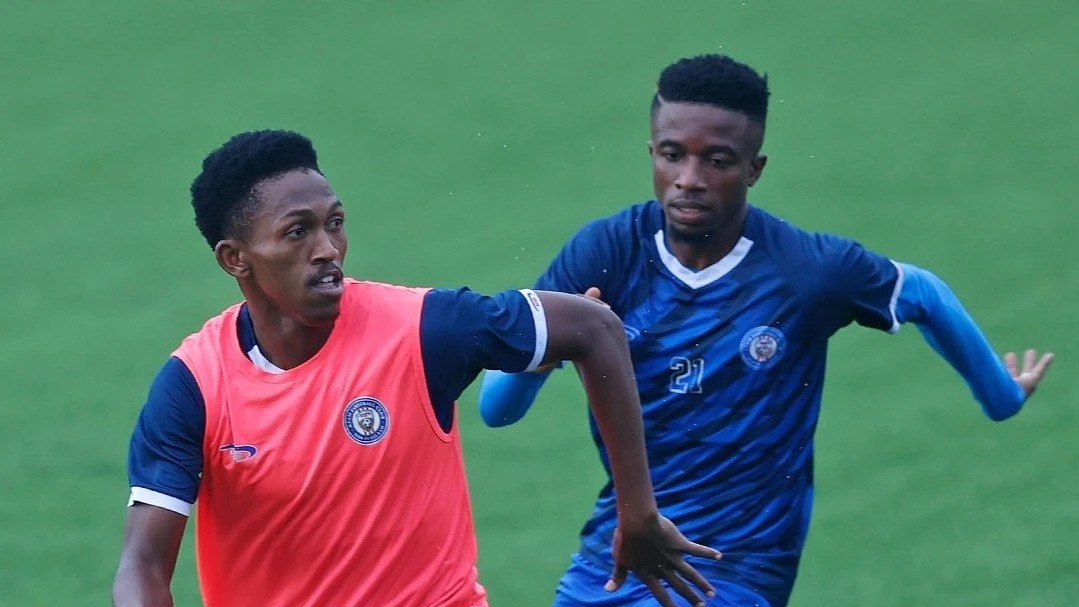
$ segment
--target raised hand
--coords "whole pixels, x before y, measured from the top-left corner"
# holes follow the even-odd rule
[[[1037,356],[1036,350],[1030,349],[1025,352],[1023,366],[1019,368],[1016,353],[1008,352],[1003,359],[1006,367],[1015,381],[1022,387],[1028,398],[1034,393],[1054,358],[1054,353],[1046,353],[1035,363]]]

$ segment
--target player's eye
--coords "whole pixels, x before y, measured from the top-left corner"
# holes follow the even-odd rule
[[[710,160],[713,167],[720,168],[724,168],[729,166],[734,163],[730,159],[721,157],[714,157]]]
[[[303,238],[307,231],[301,226],[296,226],[291,229],[285,234],[286,238],[297,240]]]
[[[335,217],[330,219],[327,226],[331,229],[338,229],[342,226],[344,222],[344,218],[340,216]]]
[[[663,158],[669,162],[676,162],[680,158],[680,154],[676,152],[670,151],[664,151],[660,153]]]

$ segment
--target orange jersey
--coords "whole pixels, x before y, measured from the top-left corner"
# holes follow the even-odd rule
[[[202,478],[196,508],[197,563],[206,607],[258,606],[485,607],[487,594],[477,580],[477,551],[461,447],[456,427],[445,433],[435,418],[425,378],[418,327],[425,290],[346,280],[341,313],[325,346],[306,363],[277,375],[257,368],[238,347],[237,319],[241,305],[234,305],[183,342],[174,354],[191,370],[206,404]]]

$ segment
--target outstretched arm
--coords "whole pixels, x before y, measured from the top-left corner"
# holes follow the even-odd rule
[[[912,265],[899,263],[903,281],[896,304],[896,317],[899,322],[915,324],[929,345],[945,359],[964,379],[987,416],[994,421],[1002,421],[1018,413],[1026,400],[1036,390],[1053,358],[1053,353],[1047,353],[1036,362],[1036,354],[1032,349],[1025,352],[1023,368],[1019,368],[1015,354],[1009,352],[1003,359],[999,358],[980,329],[954,293],[943,280],[930,272]]]

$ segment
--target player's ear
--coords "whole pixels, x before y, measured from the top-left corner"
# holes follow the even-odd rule
[[[654,155],[654,147],[652,139],[647,141],[647,146],[650,157]]]
[[[218,242],[214,249],[215,256],[222,269],[227,273],[236,278],[243,278],[248,276],[251,270],[246,258],[241,242],[235,239],[225,239]]]
[[[758,181],[764,169],[767,162],[767,155],[759,154],[751,161],[750,165],[751,171],[749,177],[748,184],[751,188]]]

